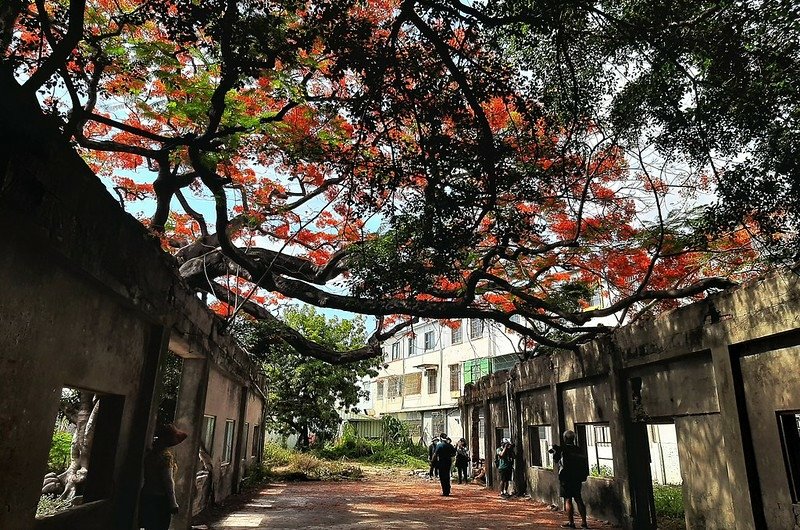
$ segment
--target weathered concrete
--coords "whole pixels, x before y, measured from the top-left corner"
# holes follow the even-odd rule
[[[776,413],[800,411],[800,278],[786,270],[646,321],[617,330],[610,338],[587,345],[579,355],[566,353],[521,363],[511,371],[511,391],[520,408],[513,431],[521,434],[517,446],[525,452],[530,448],[527,425],[551,425],[555,438],[567,428],[574,430],[600,423],[609,427],[614,473],[614,478],[589,478],[582,491],[591,513],[618,521],[626,528],[653,528],[656,523],[653,508],[646,423],[675,422],[678,440],[688,528],[799,528],[800,505],[792,503]],[[477,406],[489,409],[486,431],[509,426],[501,412],[506,402],[507,376],[486,378],[468,387],[460,405],[466,419]],[[534,497],[549,502],[556,500],[558,483],[554,470],[528,465],[529,459],[522,458],[526,490]]]
[[[29,528],[133,528],[139,491],[142,458],[155,426],[159,360],[171,349],[187,360],[198,359],[215,368],[240,389],[250,387],[249,360],[199,299],[179,278],[174,261],[134,218],[124,212],[80,158],[38,114],[34,100],[11,110],[3,105],[13,97],[0,100],[0,231],[3,235],[0,251],[0,278],[4,295],[0,300],[0,464],[0,529],[25,530]],[[64,385],[101,393],[101,407],[86,487],[85,505],[42,520],[34,520],[61,391]],[[204,410],[189,401],[204,392],[202,374],[187,361],[177,413],[177,423],[191,434],[186,446],[179,448],[179,503],[188,508],[197,454],[198,427]],[[185,529],[189,519],[185,511],[176,521]],[[15,88],[0,78],[6,96]],[[232,491],[232,480],[220,489]]]

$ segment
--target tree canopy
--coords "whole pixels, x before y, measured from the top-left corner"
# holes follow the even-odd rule
[[[332,437],[341,421],[340,411],[351,412],[361,399],[368,397],[369,391],[359,384],[364,377],[377,375],[377,368],[382,359],[372,358],[332,367],[327,363],[296,351],[281,341],[275,341],[274,331],[269,324],[240,319],[236,328],[253,358],[262,364],[267,383],[266,390],[270,415],[269,429],[273,432],[298,435],[298,446],[308,448],[311,433],[321,437]],[[352,320],[328,319],[310,306],[287,308],[281,315],[282,321],[316,343],[338,351],[347,351],[364,345],[366,338],[363,316]]]
[[[610,329],[593,323],[598,316],[623,315],[629,320],[730,285],[754,272],[755,246],[772,245],[778,257],[793,254],[797,224],[797,93],[790,83],[798,64],[796,8],[784,3],[508,0],[346,0],[338,1],[258,0],[12,0],[0,8],[0,75],[38,97],[42,107],[100,176],[111,181],[122,205],[149,198],[156,204],[146,223],[178,257],[183,277],[193,288],[212,296],[218,310],[231,320],[238,311],[271,323],[275,333],[298,351],[337,364],[377,355],[379,341],[411,326],[415,318],[491,318],[526,338],[526,346],[573,348]],[[286,297],[320,307],[379,316],[379,328],[366,346],[344,351],[319,344],[276,319],[269,305]],[[198,204],[213,200],[214,220],[208,220]],[[614,303],[595,308],[591,297],[604,293]],[[718,192],[721,202],[708,205],[711,192]]]

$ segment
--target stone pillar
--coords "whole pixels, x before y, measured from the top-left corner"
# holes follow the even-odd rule
[[[484,461],[485,461],[486,479],[486,486],[491,489],[494,485],[494,461],[495,449],[492,442],[493,437],[492,435],[494,427],[491,414],[488,398],[484,398],[482,405],[484,412],[484,445],[486,453]]]
[[[515,448],[515,464],[513,477],[514,485],[514,494],[521,495],[527,491],[527,470],[524,442],[526,438],[523,428],[521,400],[517,391],[512,393],[511,406],[511,410],[513,417],[509,419],[509,425],[513,423],[513,427]]]
[[[169,329],[162,326],[151,326],[143,367],[140,373],[138,391],[134,399],[131,421],[132,428],[129,440],[130,451],[120,471],[119,477],[124,477],[118,485],[117,503],[115,507],[115,520],[117,528],[131,528],[137,516],[137,509],[143,471],[143,462],[145,451],[150,445],[155,427],[154,423],[159,369],[161,357],[168,354]]]
[[[173,516],[171,528],[175,530],[188,530],[191,522],[194,486],[198,463],[198,456],[202,434],[203,421],[210,364],[206,358],[184,358],[181,376],[181,381],[176,406],[174,423],[177,428],[188,433],[187,439],[174,448],[178,467],[176,479],[176,495],[179,505],[179,512]]]
[[[619,521],[623,528],[643,530],[656,528],[655,509],[653,501],[649,446],[646,423],[641,419],[635,417],[635,413],[629,405],[628,397],[635,391],[622,371],[619,350],[607,344],[602,350],[610,359],[609,385],[612,409],[609,423],[614,457],[614,473],[618,480]]]
[[[726,345],[711,348],[711,353],[721,420],[722,436],[724,440],[728,474],[737,529],[754,530],[758,527],[766,527],[757,524],[755,519],[757,515],[754,511],[751,495],[760,495],[760,490],[751,491],[744,448],[744,437],[743,428],[740,418],[740,410],[745,407],[741,377],[737,377],[739,370],[738,359],[733,361],[731,353]],[[741,393],[741,397],[736,396]]]

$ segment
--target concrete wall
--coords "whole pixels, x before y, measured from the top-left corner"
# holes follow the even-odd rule
[[[152,375],[149,382],[143,373],[147,360],[158,359],[162,329],[145,321],[129,309],[121,306],[93,283],[66,270],[54,260],[42,259],[42,254],[31,248],[16,245],[13,252],[0,252],[0,278],[4,279],[4,296],[0,298],[0,372],[3,383],[0,387],[0,433],[0,466],[6,479],[0,482],[0,528],[31,528],[44,474],[62,387],[67,386],[118,396],[123,402],[121,414],[114,421],[118,422],[119,439],[113,460],[114,476],[118,476],[140,459],[144,442],[140,424],[143,407],[150,407],[143,393],[152,392]],[[111,491],[105,491],[100,496],[116,502]]]
[[[241,405],[241,386],[234,381],[228,378],[218,368],[212,368],[209,378],[209,386],[206,398],[204,414],[216,417],[216,427],[213,442],[210,449],[213,465],[213,475],[215,499],[219,501],[230,495],[234,490],[234,483],[236,466],[235,455],[232,452],[229,462],[223,462],[224,442],[226,419],[234,422],[233,448],[235,448],[239,440],[237,435],[239,428],[239,409]]]
[[[800,411],[800,347],[792,347],[766,351],[760,354],[746,356],[741,359],[741,369],[743,378],[747,413],[753,438],[755,463],[761,488],[761,494],[767,523],[773,528],[791,528],[798,523],[799,506],[792,503],[785,472],[780,472],[784,466],[782,445],[777,425],[776,412],[791,411]]]
[[[601,449],[613,458],[613,478],[589,478],[582,489],[591,515],[619,522],[624,528],[656,528],[651,482],[662,477],[651,474],[648,428],[655,423],[675,423],[676,446],[684,498],[687,528],[800,529],[800,504],[793,503],[777,415],[788,414],[790,422],[800,407],[800,278],[789,271],[776,273],[663,315],[654,320],[623,328],[608,337],[585,346],[580,353],[563,353],[518,364],[511,372],[512,429],[521,439],[517,487],[539,500],[558,503],[556,473],[545,466],[530,466],[530,425],[550,425],[555,440],[562,431],[601,424],[607,426],[611,441]],[[477,427],[473,411],[483,407],[489,411],[486,428],[493,434],[498,427],[507,427],[505,379],[492,376],[467,387],[460,406],[472,432]]]
[[[248,384],[247,357],[218,327],[218,321],[178,277],[174,262],[133,216],[124,213],[100,182],[51,125],[40,118],[35,101],[13,97],[14,85],[3,78],[0,102],[0,250],[0,283],[4,287],[0,305],[0,470],[5,479],[0,482],[0,528],[16,530],[62,528],[133,529],[140,485],[142,459],[154,429],[160,377],[160,359],[171,350],[185,359],[175,418],[177,426],[189,433],[188,439],[175,448],[180,465],[177,486],[181,511],[174,519],[173,528],[188,528],[196,459],[209,371],[214,366],[242,388]],[[103,397],[86,487],[85,505],[42,520],[34,520],[61,390],[64,385],[99,392]],[[236,415],[245,418],[243,407]]]

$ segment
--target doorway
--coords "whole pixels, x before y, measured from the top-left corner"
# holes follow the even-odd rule
[[[667,530],[686,529],[683,483],[679,457],[677,430],[674,422],[663,423],[650,423],[646,424],[650,457],[650,468],[652,480],[652,498],[657,528]]]

